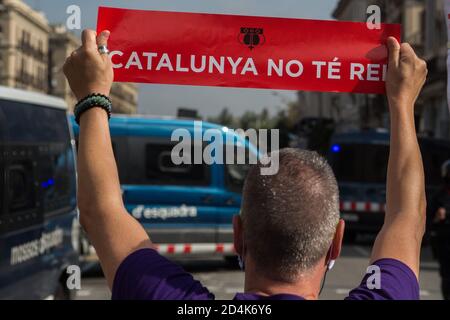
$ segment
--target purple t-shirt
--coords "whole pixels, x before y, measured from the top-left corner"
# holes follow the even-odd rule
[[[167,259],[152,249],[140,249],[128,256],[120,265],[115,276],[112,293],[112,299],[137,300],[211,300],[215,298],[213,294],[198,281],[197,281],[180,266]],[[360,286],[350,292],[346,300],[419,300],[419,285],[416,277],[412,270],[402,262],[392,259],[381,259],[372,264],[379,267],[381,276],[380,289],[369,289],[366,283],[371,274],[367,274],[362,281]],[[305,300],[301,297],[289,294],[280,294],[268,297],[247,293],[237,293],[234,300]]]

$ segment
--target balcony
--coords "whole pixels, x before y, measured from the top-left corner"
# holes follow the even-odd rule
[[[47,83],[46,79],[43,79],[35,76],[27,72],[20,72],[15,76],[15,81],[27,87],[32,87],[38,90],[43,91],[47,91]]]
[[[17,46],[17,49],[21,51],[25,54],[32,57],[40,62],[47,63],[47,55],[42,49],[36,48],[31,45],[27,42],[26,42],[22,39],[19,46]]]

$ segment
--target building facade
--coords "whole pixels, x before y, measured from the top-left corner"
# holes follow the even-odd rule
[[[391,23],[400,23],[402,27],[402,41],[410,43],[418,54],[427,61],[429,73],[427,81],[417,103],[415,111],[418,132],[424,135],[446,139],[450,138],[449,114],[446,95],[447,75],[446,67],[447,47],[447,30],[444,11],[444,0],[340,0],[332,15],[339,20],[365,22],[367,18],[367,6],[372,5],[377,5],[381,8],[382,22]],[[340,99],[350,99],[353,104],[352,108],[358,110],[361,126],[366,125],[373,127],[379,126],[388,127],[388,106],[384,96],[372,95],[365,95],[343,94]]]
[[[444,0],[427,0],[425,9],[426,27],[423,31],[424,43],[424,50],[423,55],[427,61],[428,69],[428,77],[427,82],[421,95],[421,112],[422,116],[420,126],[423,131],[428,133],[433,136],[441,138],[450,138],[450,118],[447,100],[447,44],[448,40],[446,20],[444,5]]]
[[[129,114],[133,114],[137,113],[138,101],[138,86],[133,83],[121,83],[115,82],[117,83],[113,83],[110,96],[113,106],[113,113]]]
[[[63,98],[66,102],[71,110],[72,110],[77,101],[70,88],[62,69],[66,58],[75,50],[80,46],[80,40],[73,34],[67,31],[64,25],[56,25],[51,27],[51,30],[49,46],[49,70],[50,74],[49,81],[49,94]]]
[[[67,30],[64,25],[55,25],[51,27],[49,51],[49,68],[50,72],[49,85],[49,93],[62,98],[66,101],[71,111],[77,102],[62,71],[63,66],[67,57],[81,45],[80,39],[72,33]],[[129,83],[114,83],[110,95],[113,105],[113,113],[130,114],[134,114],[137,112],[138,98],[138,89],[137,85]]]
[[[48,90],[48,48],[50,28],[47,20],[43,14],[34,10],[20,0],[0,0],[0,85],[46,93]]]
[[[55,25],[51,27],[49,51],[49,68],[50,72],[49,91],[50,94],[63,98],[69,106],[72,111],[77,101],[71,90],[62,70],[65,61],[68,56],[81,45],[80,39],[70,32],[62,25]],[[113,113],[134,114],[137,112],[138,97],[138,89],[137,85],[129,83],[114,83],[111,90],[110,97],[113,103]]]
[[[66,58],[81,44],[79,38],[70,32],[62,25],[51,26],[43,14],[34,10],[21,0],[0,0],[0,85],[55,95],[62,98],[67,102],[69,109],[73,110],[76,100],[72,93],[62,70]],[[113,103],[113,113],[121,113],[132,114],[137,112],[138,96],[138,88],[136,84],[122,83],[114,83],[110,96]]]

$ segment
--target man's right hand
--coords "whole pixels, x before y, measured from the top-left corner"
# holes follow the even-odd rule
[[[425,61],[417,57],[414,51],[410,45],[406,43],[400,45],[396,39],[392,37],[389,37],[387,43],[389,51],[389,64],[386,81],[386,85],[387,95],[391,109],[391,111],[397,111],[396,108],[409,108],[413,107],[422,88],[425,82],[427,74],[427,66]],[[406,111],[414,111],[412,110],[403,110]]]

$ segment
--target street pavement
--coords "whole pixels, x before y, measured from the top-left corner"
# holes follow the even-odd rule
[[[324,289],[320,298],[324,300],[342,300],[352,288],[358,286],[368,265],[372,239],[359,239],[357,243],[345,244],[341,256],[327,276]],[[196,279],[200,281],[214,293],[217,299],[223,299],[228,300],[232,299],[235,293],[243,291],[244,274],[233,264],[218,257],[213,259],[207,260],[200,258],[178,259],[177,262],[182,264],[185,269],[193,274]],[[421,291],[421,299],[426,300],[443,299],[440,290],[440,281],[437,262],[432,259],[430,248],[425,246],[422,253],[420,281]],[[110,299],[110,292],[102,275],[100,268],[95,268],[85,274],[82,280],[82,289],[76,292],[76,300]]]

